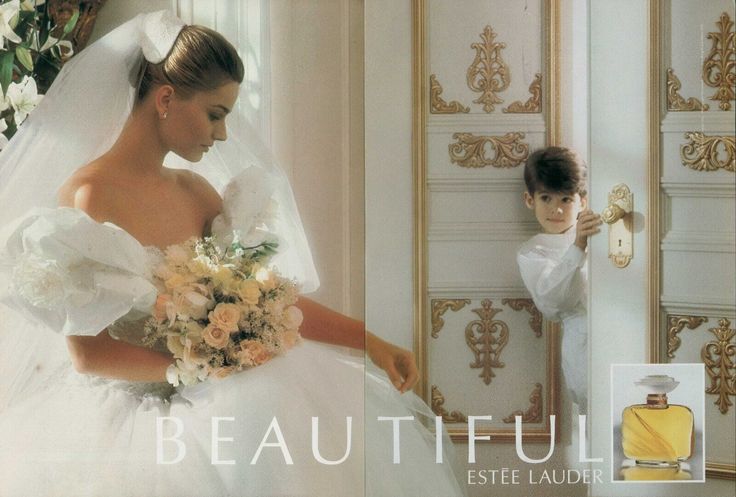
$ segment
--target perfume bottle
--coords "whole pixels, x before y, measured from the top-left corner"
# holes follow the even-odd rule
[[[664,375],[650,375],[634,383],[647,392],[647,403],[632,405],[623,409],[621,428],[623,453],[626,457],[635,460],[636,465],[664,467],[676,467],[682,461],[689,459],[692,455],[694,443],[694,418],[691,410],[687,406],[668,404],[667,394],[676,388],[679,383],[674,378]]]

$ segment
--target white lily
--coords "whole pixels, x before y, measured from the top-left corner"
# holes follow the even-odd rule
[[[20,43],[21,39],[14,31],[10,24],[13,18],[18,14],[20,7],[19,0],[11,0],[10,2],[0,5],[0,48],[4,48],[6,38],[11,41],[16,43]]]
[[[2,90],[0,87],[0,113],[4,111],[10,107],[10,103],[7,97],[7,95],[2,94]]]
[[[18,126],[24,121],[30,112],[32,112],[44,96],[37,93],[37,86],[35,81],[32,77],[24,76],[20,83],[11,83],[7,91],[6,96],[15,112],[15,121]]]
[[[48,50],[51,46],[57,45],[66,49],[64,53],[64,57],[71,57],[73,54],[73,47],[71,41],[65,40],[60,41],[56,38],[50,35],[47,38],[47,39],[43,45],[39,47],[38,33],[34,32],[32,36],[31,43],[31,48],[36,51],[41,52]]]
[[[9,140],[5,135],[4,132],[7,128],[8,127],[7,123],[5,119],[0,119],[0,150],[1,150],[8,144]]]
[[[25,11],[31,11],[35,10],[35,7],[38,6],[45,4],[45,0],[23,0],[21,4],[21,9]]]

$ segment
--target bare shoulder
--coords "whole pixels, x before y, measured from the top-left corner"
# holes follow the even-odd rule
[[[202,176],[194,172],[187,170],[175,170],[182,185],[188,189],[197,200],[206,212],[210,220],[222,211],[222,198],[212,185]]]
[[[79,208],[97,220],[104,220],[107,216],[108,197],[114,190],[111,180],[103,165],[102,161],[94,161],[75,171],[65,182],[59,190],[58,199],[59,206]]]

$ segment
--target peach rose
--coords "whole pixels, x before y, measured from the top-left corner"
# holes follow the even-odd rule
[[[224,287],[226,288],[231,286],[233,282],[234,277],[232,269],[228,267],[224,266],[218,266],[211,271],[210,277],[215,285],[219,287]]]
[[[227,345],[229,341],[229,332],[217,327],[210,323],[204,330],[202,334],[203,338],[205,342],[212,347],[218,349],[224,349]]]
[[[258,366],[270,360],[271,356],[267,350],[260,342],[252,340],[245,340],[240,343],[240,350],[235,354],[239,362],[244,365],[251,365]]]
[[[168,294],[159,294],[154,305],[152,312],[153,317],[160,323],[168,319],[172,322],[175,318],[175,314],[172,312],[173,310],[172,296]]]
[[[224,367],[219,367],[212,370],[210,374],[213,378],[218,379],[223,379],[237,371],[237,368],[233,366],[222,366]]]
[[[209,312],[208,317],[210,324],[227,332],[232,333],[238,331],[238,321],[240,320],[241,314],[240,308],[236,304],[228,303],[219,303],[213,310]]]
[[[247,304],[252,305],[258,304],[261,294],[259,284],[256,280],[250,279],[246,279],[241,282],[238,289],[238,294],[242,301]]]

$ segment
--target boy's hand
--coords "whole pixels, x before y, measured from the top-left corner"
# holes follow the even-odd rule
[[[578,220],[576,226],[576,234],[575,245],[584,251],[586,250],[588,237],[599,232],[602,221],[599,215],[588,209],[580,212],[578,216]]]

